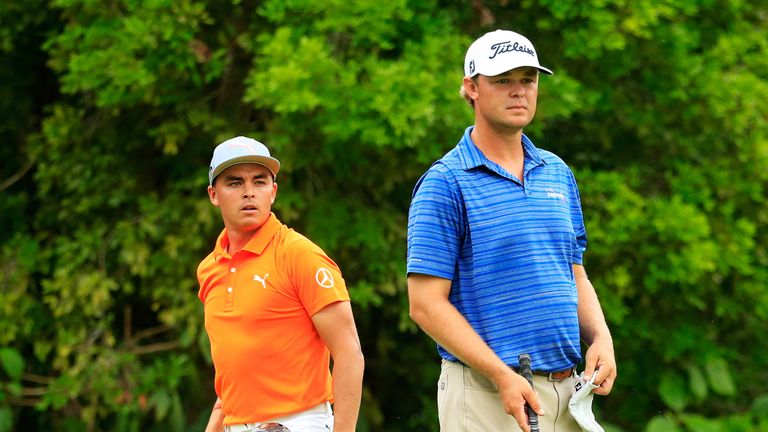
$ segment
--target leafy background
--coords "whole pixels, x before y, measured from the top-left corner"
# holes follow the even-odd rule
[[[284,164],[275,211],[283,221],[318,242],[341,266],[350,289],[367,363],[360,431],[437,431],[433,394],[439,363],[433,343],[408,320],[404,262],[406,216],[412,188],[422,171],[456,143],[473,116],[458,94],[464,50],[475,37],[494,28],[515,29],[534,40],[543,62],[557,73],[542,79],[539,112],[527,132],[539,146],[556,152],[572,165],[580,184],[590,240],[586,263],[615,338],[620,377],[611,396],[595,400],[596,415],[609,431],[768,431],[768,154],[768,5],[740,0],[523,0],[326,0],[204,1],[190,0],[5,0],[0,6],[0,324],[0,431],[202,431],[213,401],[212,370],[194,273],[198,261],[209,252],[222,223],[205,195],[207,165],[214,145],[234,135],[249,135],[267,143]]]

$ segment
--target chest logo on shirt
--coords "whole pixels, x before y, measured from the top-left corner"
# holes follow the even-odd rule
[[[324,288],[332,288],[334,285],[334,281],[333,274],[326,268],[322,267],[317,270],[315,277],[318,285]]]
[[[263,288],[266,288],[266,279],[269,275],[269,273],[266,273],[263,277],[256,275],[253,276],[253,280],[258,282],[261,283]]]
[[[565,194],[559,191],[549,188],[551,189],[547,189],[547,197],[552,199],[556,199],[564,203],[566,199]]]

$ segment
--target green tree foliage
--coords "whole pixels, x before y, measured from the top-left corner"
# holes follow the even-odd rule
[[[406,218],[412,186],[429,164],[454,145],[473,116],[458,94],[464,51],[473,38],[492,28],[512,28],[529,36],[554,76],[542,78],[539,113],[527,132],[537,144],[561,155],[574,169],[580,184],[590,242],[585,262],[614,334],[620,377],[610,397],[596,399],[597,417],[613,431],[768,431],[768,334],[763,329],[768,317],[768,7],[758,2],[716,0],[659,2],[612,0],[471,1],[273,0],[260,1],[126,0],[99,2],[80,0],[9,0],[0,5],[0,192],[0,430],[202,430],[214,398],[211,365],[194,274],[197,263],[210,249],[222,223],[205,195],[207,165],[214,144],[234,135],[249,135],[266,142],[284,165],[275,210],[282,220],[315,240],[340,264],[351,293],[368,365],[359,431],[435,430],[434,385],[439,366],[434,344],[409,321],[404,272]]]

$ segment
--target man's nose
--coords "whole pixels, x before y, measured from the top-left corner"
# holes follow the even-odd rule
[[[523,96],[524,94],[524,86],[520,83],[516,83],[511,86],[510,93],[513,96]]]
[[[243,196],[246,197],[251,197],[255,196],[255,190],[256,190],[255,186],[246,183],[244,187]]]

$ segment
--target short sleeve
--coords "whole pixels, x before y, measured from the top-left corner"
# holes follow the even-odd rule
[[[327,256],[321,248],[303,237],[286,248],[284,260],[288,277],[294,287],[299,298],[307,313],[311,316],[333,303],[340,301],[350,301],[349,295],[339,267],[331,258]]]
[[[440,168],[438,163],[425,173],[415,186],[412,200],[409,211],[407,243],[407,273],[424,274],[453,280],[456,271],[456,266],[465,233],[465,213],[456,181]]]
[[[586,250],[587,244],[587,235],[584,223],[579,190],[573,172],[568,168],[570,186],[569,191],[570,195],[570,211],[573,228],[576,237],[576,241],[572,255],[572,264],[582,265],[583,261],[583,255]]]

